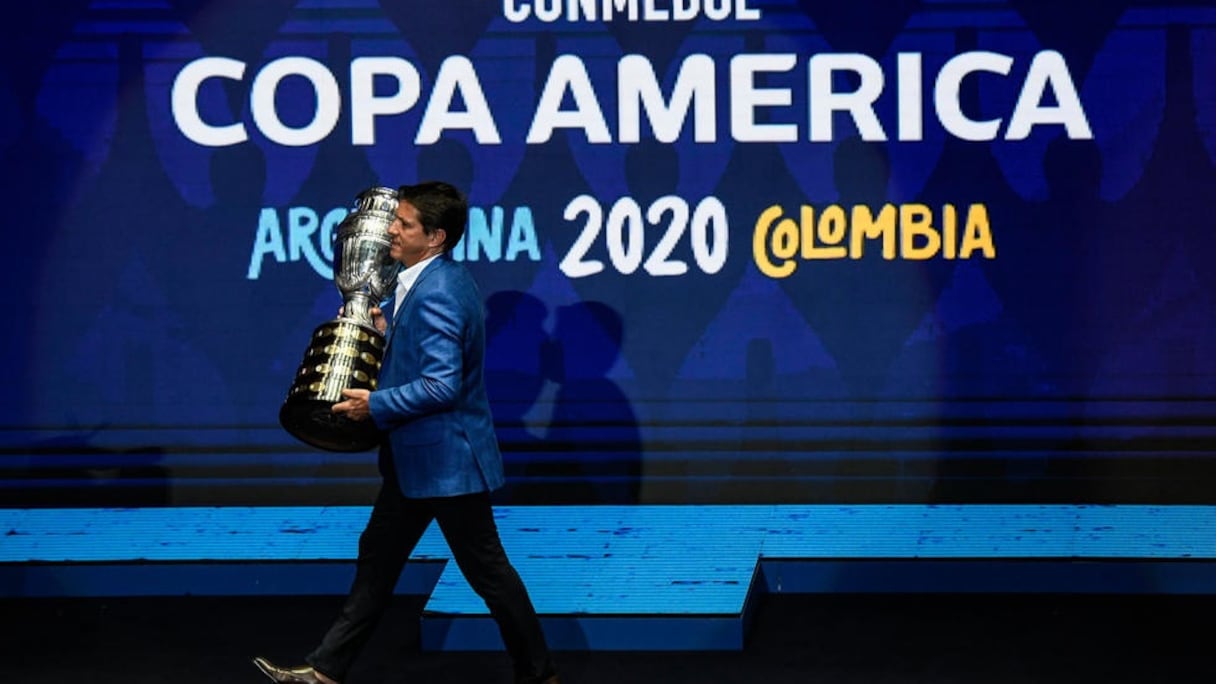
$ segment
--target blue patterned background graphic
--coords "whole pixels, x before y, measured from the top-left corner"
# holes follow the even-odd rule
[[[1213,319],[1216,227],[1216,7],[1200,2],[867,1],[751,0],[760,20],[665,22],[511,22],[496,2],[155,1],[82,0],[31,5],[0,39],[0,130],[11,321],[3,338],[0,496],[21,505],[362,503],[376,480],[371,456],[322,453],[297,444],[276,425],[277,412],[312,328],[334,315],[341,299],[326,273],[329,232],[362,188],[442,177],[468,190],[480,243],[459,251],[483,288],[490,337],[487,375],[511,482],[499,497],[512,503],[1130,502],[1211,503],[1216,482],[1216,323]],[[754,225],[768,207],[887,206],[965,207],[982,203],[990,220],[994,258],[884,259],[874,243],[861,258],[803,261],[789,278],[769,278],[753,260]],[[714,198],[728,223],[720,268],[699,268],[689,232],[671,252],[690,267],[678,277],[620,271],[602,233],[585,255],[608,265],[600,274],[574,278],[563,268],[586,219],[569,208],[581,196],[607,212],[625,198],[644,211],[672,198],[692,209]],[[663,142],[644,124],[639,142],[621,142],[617,67],[629,54],[643,57],[666,94],[680,81],[681,68],[706,57],[713,64],[715,140],[695,141],[690,119],[677,139]],[[333,75],[342,99],[334,131],[313,145],[284,146],[261,130],[250,91],[257,72],[289,55],[314,59]],[[873,108],[889,140],[866,140],[849,115],[835,114],[831,141],[810,141],[808,59],[819,54],[864,54],[888,79]],[[1093,137],[1068,136],[1062,125],[1039,125],[1020,141],[1003,135],[1035,57],[1058,51],[1074,83]],[[614,141],[600,144],[573,127],[530,145],[526,136],[555,63],[570,55],[583,65]],[[404,112],[375,119],[375,144],[352,144],[351,62],[368,57],[399,57],[420,74],[420,101]],[[486,145],[473,130],[447,129],[435,143],[415,143],[434,87],[462,59],[474,68],[502,141]],[[795,68],[761,75],[759,86],[789,93],[788,103],[758,109],[757,124],[797,127],[794,142],[745,142],[732,136],[732,60],[766,53],[797,55]],[[1010,73],[965,78],[957,104],[974,121],[1002,119],[1002,134],[990,141],[962,141],[935,116],[933,79],[952,58],[975,51],[1010,56]],[[217,148],[185,136],[172,108],[174,84],[186,65],[209,56],[245,63],[243,79],[209,78],[197,92],[198,115],[212,126],[242,122],[249,139]],[[898,64],[906,54],[920,54],[923,137],[899,139]],[[289,76],[274,93],[274,108],[286,127],[307,125],[319,103],[308,81]],[[641,232],[651,251],[667,218],[659,217]],[[857,83],[840,75],[832,86],[844,92]]]

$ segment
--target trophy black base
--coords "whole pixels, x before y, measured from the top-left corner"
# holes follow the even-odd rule
[[[333,412],[332,407],[335,402],[312,399],[299,399],[286,401],[281,408],[279,416],[280,424],[291,434],[302,442],[324,450],[338,452],[357,452],[371,449],[379,444],[381,434],[370,419],[363,421],[355,421]]]
[[[348,389],[375,390],[385,347],[383,335],[371,327],[340,318],[321,324],[314,332],[287,397],[280,410],[279,419],[285,430],[304,443],[324,450],[342,452],[366,451],[378,445],[381,435],[371,419],[356,421],[332,412],[332,405],[344,400],[342,391]]]

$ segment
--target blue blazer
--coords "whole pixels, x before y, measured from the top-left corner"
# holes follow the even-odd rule
[[[492,420],[483,373],[485,346],[484,308],[476,283],[465,267],[442,254],[427,265],[400,305],[388,308],[387,345],[377,391],[372,392],[369,401],[372,420],[387,436],[381,448],[382,473],[391,475],[384,466],[390,464],[404,496],[417,498],[454,496],[498,489],[504,482],[503,464]]]

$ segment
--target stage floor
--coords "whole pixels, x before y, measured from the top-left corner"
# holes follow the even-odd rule
[[[971,594],[1216,595],[1216,508],[1208,506],[937,506],[875,505],[871,506],[758,506],[498,507],[495,512],[503,542],[530,591],[553,648],[568,651],[739,651],[746,644],[762,598],[795,594]],[[265,508],[13,509],[1,512],[0,596],[15,598],[245,596],[254,602],[274,596],[340,596],[349,588],[353,551],[368,512],[365,507]],[[437,529],[430,529],[416,550],[398,586],[398,594],[428,596],[420,632],[423,651],[498,651],[502,643],[485,607],[459,574]]]
[[[1216,682],[1216,657],[1211,654],[1211,626],[1216,604],[1214,596],[1076,595],[786,595],[763,597],[745,649],[733,652],[556,652],[564,684],[681,683],[729,683],[1028,682]],[[25,684],[76,682],[140,684],[209,684],[265,681],[248,661],[256,653],[287,661],[297,660],[314,644],[338,607],[339,597],[187,597],[0,599],[7,666],[5,680]],[[498,652],[428,652],[419,649],[421,596],[399,596],[346,684],[385,682],[509,684],[509,663]]]

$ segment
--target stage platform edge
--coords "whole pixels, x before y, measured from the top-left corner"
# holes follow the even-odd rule
[[[646,651],[737,650],[744,648],[751,622],[765,594],[848,593],[963,593],[1216,594],[1216,506],[898,505],[834,506],[747,505],[741,506],[530,506],[497,508],[495,513],[504,545],[529,589],[552,646],[558,650]],[[0,509],[0,597],[294,595],[340,595],[349,587],[358,535],[367,516],[367,507],[224,508]],[[498,650],[503,646],[488,612],[457,571],[438,530],[432,526],[416,549],[397,587],[398,593],[429,596],[421,621],[422,648],[429,650]]]

